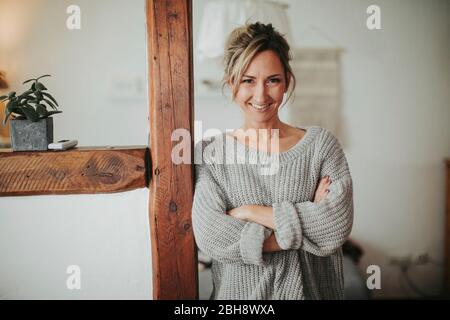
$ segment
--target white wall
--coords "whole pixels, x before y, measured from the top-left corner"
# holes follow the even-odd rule
[[[430,1],[414,0],[376,1],[354,0],[337,1],[333,0],[308,1],[304,0],[284,0],[290,5],[289,14],[295,47],[328,47],[339,46],[345,49],[342,58],[343,116],[345,135],[345,149],[354,181],[355,219],[352,237],[363,246],[365,253],[361,266],[362,272],[371,264],[381,266],[381,290],[374,291],[374,296],[385,298],[414,296],[414,293],[401,285],[398,268],[389,264],[390,258],[423,253],[428,253],[435,263],[412,269],[410,275],[417,285],[430,295],[438,293],[442,284],[443,258],[444,224],[444,158],[450,156],[450,60],[450,2],[436,0]],[[203,127],[232,128],[240,125],[241,117],[237,107],[220,98],[196,97],[196,120],[204,120]],[[382,29],[371,31],[366,28],[366,7],[375,3],[381,7]],[[199,17],[204,0],[194,0],[194,15]],[[196,63],[196,72],[207,73],[207,65]],[[200,25],[194,21],[194,30]],[[295,123],[295,119],[287,119],[290,123]]]
[[[146,89],[146,52],[144,0],[125,1],[121,0],[72,1],[50,0],[0,0],[0,69],[5,70],[12,90],[18,91],[23,80],[48,73],[53,76],[43,81],[60,104],[63,113],[54,116],[55,139],[77,139],[82,146],[115,145],[147,145],[148,130]],[[13,197],[0,198],[0,299],[152,299],[151,255],[149,239],[148,204],[148,189],[140,189],[135,191],[113,194],[53,196]],[[66,25],[66,9],[71,3],[81,7],[81,30],[67,30]],[[81,269],[81,290],[69,290],[66,286],[68,265],[78,265]]]
[[[28,89],[29,84],[21,85],[24,80],[50,73],[52,77],[42,80],[59,103],[62,114],[54,115],[55,139],[77,139],[80,145],[87,146],[110,145],[146,145],[148,140],[148,108],[146,88],[146,46],[145,1],[105,0],[92,1],[84,0],[70,1],[62,0],[0,0],[0,68],[6,71],[11,90],[18,91]],[[66,21],[70,15],[65,12],[69,5],[78,5],[81,10],[81,30],[71,30],[66,27]]]
[[[80,195],[17,197],[0,198],[0,299],[148,299],[152,298],[151,260],[146,198],[149,196],[146,188],[135,191],[104,195]],[[81,290],[69,290],[65,284],[70,275],[65,272],[70,265],[78,265],[81,272]]]

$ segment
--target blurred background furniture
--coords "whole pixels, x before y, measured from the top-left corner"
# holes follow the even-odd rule
[[[445,246],[445,257],[444,255],[445,263],[445,292],[445,296],[450,298],[450,158],[445,159],[446,169],[446,207],[445,240],[446,241]]]

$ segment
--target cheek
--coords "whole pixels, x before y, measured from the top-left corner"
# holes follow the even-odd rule
[[[235,102],[239,103],[240,104],[244,104],[248,102],[252,98],[253,94],[251,89],[248,89],[244,87],[241,87],[237,92],[235,98]],[[272,99],[276,101],[281,102],[283,99],[285,91],[285,86],[279,86],[272,88],[268,89],[267,93],[271,98]]]
[[[236,94],[235,100],[239,103],[243,103],[247,102],[247,101],[251,96],[251,95],[250,91],[244,88],[240,88]]]
[[[284,88],[284,87],[279,86],[281,87],[275,88],[270,92],[271,98],[277,101],[282,101],[284,96],[285,91]]]

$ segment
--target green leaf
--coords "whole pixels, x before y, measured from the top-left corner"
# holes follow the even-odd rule
[[[52,75],[46,74],[48,75],[44,75],[37,78],[36,80],[38,80],[44,77],[49,77]]]
[[[43,117],[41,117],[41,119],[44,118],[46,118],[54,114],[61,113],[63,112],[59,110],[57,111],[48,111],[46,115]]]
[[[14,108],[11,113],[15,113],[23,116],[25,115],[21,108]]]
[[[3,122],[3,126],[5,126],[8,119],[10,115],[13,115],[14,117],[14,119],[25,119],[24,115],[23,117],[23,113],[19,108],[15,108],[11,111],[13,112],[8,112],[7,110],[5,118]],[[13,113],[22,114],[19,116],[14,116]]]
[[[48,112],[45,106],[46,105],[40,104],[38,104],[36,108],[37,113],[41,116],[47,115]]]
[[[24,99],[28,100],[33,99],[35,99],[34,95],[33,97],[33,92],[30,90],[28,90],[26,91],[20,95],[18,97],[19,101],[20,101]]]
[[[36,89],[39,90],[47,90],[47,89],[42,83],[38,82],[36,82]]]
[[[33,104],[33,105],[26,103],[23,105],[19,107],[21,108],[25,108],[23,107],[31,108],[35,110],[36,110],[36,108],[37,104]]]
[[[23,96],[26,96],[32,94],[34,91],[30,89],[24,92],[20,95],[19,94],[19,98]]]
[[[41,92],[37,90],[38,91],[34,92],[35,95],[37,100],[39,101],[43,99],[43,97],[42,92]]]
[[[3,121],[3,126],[5,126],[9,116],[10,116],[11,112],[7,109],[5,111],[5,117]]]
[[[39,116],[35,109],[31,107],[23,106],[22,109],[27,119],[32,120],[30,121],[35,122],[39,121]]]
[[[9,112],[13,112],[13,109],[17,107],[17,100],[11,100],[7,103],[6,107],[6,111]]]
[[[4,119],[3,122],[3,126],[5,126],[7,121],[10,114],[7,114]]]
[[[36,82],[33,82],[32,87],[31,85],[31,89],[33,92],[36,91]]]
[[[55,99],[48,93],[44,92],[41,93],[46,97],[47,97],[51,100],[57,105],[55,106],[59,106],[59,105]]]
[[[20,96],[19,103],[21,105],[23,105],[25,103],[30,102],[36,98],[30,95],[22,97],[21,97]]]
[[[13,91],[9,93],[8,96],[10,98],[15,97],[16,93],[16,92]]]
[[[50,111],[45,115],[40,117],[40,119],[44,119],[49,117],[54,114],[63,112],[61,111]]]
[[[36,79],[29,79],[25,81],[21,84],[25,84],[31,81],[36,81]]]
[[[47,103],[51,108],[56,110],[57,109],[55,105],[49,100],[45,98],[41,101]]]
[[[12,108],[10,104],[10,108],[6,108],[5,113],[5,117],[3,122],[3,126],[5,126],[8,119],[10,115],[12,115],[14,113],[23,114],[23,112],[19,108],[15,106],[14,102],[13,100]]]
[[[3,100],[5,100],[9,97],[6,95],[2,96],[0,96],[0,102]]]

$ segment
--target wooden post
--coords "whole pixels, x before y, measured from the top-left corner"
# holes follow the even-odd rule
[[[193,97],[192,34],[191,21],[192,9],[190,0],[146,0],[149,83],[150,125],[150,145],[153,168],[150,189],[150,201],[149,210],[151,237],[153,276],[153,299],[198,299],[198,278],[197,259],[191,221],[191,214],[193,194]],[[180,142],[172,142],[171,137],[174,129],[185,128],[192,136],[183,142],[191,152],[191,164],[176,165],[172,161],[171,155],[173,146]]]

